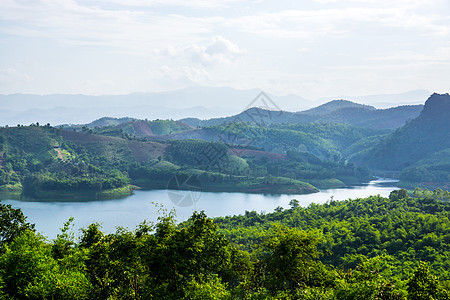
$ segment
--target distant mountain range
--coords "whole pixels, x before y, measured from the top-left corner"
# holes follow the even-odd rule
[[[320,104],[336,99],[350,99],[356,102],[368,104],[374,106],[378,108],[388,108],[403,105],[423,104],[426,99],[432,94],[428,90],[419,89],[420,90],[407,91],[409,92],[394,94],[381,94],[361,96],[352,96],[324,97],[319,99],[315,101],[316,104]]]
[[[346,100],[334,100],[307,110],[296,112],[282,111],[265,93],[259,93],[262,98],[251,102],[249,107],[242,112],[228,117],[206,119],[188,118],[177,120],[102,117],[90,123],[76,125],[68,124],[56,127],[45,124],[0,128],[0,191],[21,191],[35,197],[69,191],[105,193],[130,193],[127,183],[150,188],[167,188],[169,180],[175,175],[187,178],[198,175],[202,180],[203,188],[212,191],[231,191],[297,193],[309,193],[321,188],[330,188],[370,180],[372,172],[397,171],[403,186],[413,188],[417,186],[450,188],[450,94],[433,94],[424,105],[412,105],[383,109]]]
[[[238,90],[230,88],[195,87],[179,90],[155,93],[136,93],[125,95],[108,95],[100,96],[78,95],[32,95],[24,94],[0,95],[0,102],[2,106],[0,113],[1,125],[12,125],[23,124],[27,125],[37,122],[43,124],[50,123],[54,125],[66,123],[81,124],[106,116],[119,118],[130,117],[141,119],[178,119],[187,117],[210,118],[235,114],[245,109],[258,95],[262,91],[257,89],[245,90]],[[279,96],[269,95],[273,102],[284,109],[305,109],[312,106],[309,101],[301,97],[292,95],[286,96]]]
[[[428,180],[434,182],[449,182],[450,166],[450,95],[433,94],[426,102],[425,106],[421,105],[402,106],[386,109],[377,109],[372,106],[360,104],[345,100],[334,100],[311,109],[298,112],[288,112],[252,107],[238,114],[227,117],[207,119],[187,118],[176,121],[146,121],[124,118],[120,119],[104,118],[85,125],[88,128],[109,126],[100,133],[116,136],[126,135],[148,138],[155,141],[194,139],[208,141],[222,141],[246,146],[251,138],[252,145],[262,150],[282,154],[289,150],[301,149],[324,159],[334,156],[346,158],[361,165],[366,165],[372,169],[402,171],[402,178],[418,185]],[[234,137],[231,129],[233,123],[237,124],[244,123],[249,125],[239,128],[239,138]],[[252,133],[258,131],[257,137],[252,140]],[[356,128],[363,128],[374,131],[361,131]],[[321,126],[311,124],[325,124]],[[71,128],[80,129],[80,126]]]
[[[387,109],[376,109],[375,107],[356,103],[345,100],[334,100],[314,108],[299,112],[292,112],[272,110],[256,107],[252,107],[238,114],[227,117],[215,118],[203,120],[195,118],[187,118],[181,119],[175,123],[164,123],[165,129],[156,129],[159,134],[155,133],[155,127],[162,126],[160,122],[142,122],[142,120],[127,117],[121,118],[104,117],[90,123],[82,125],[76,125],[66,124],[62,127],[69,128],[80,130],[84,126],[88,128],[115,126],[117,130],[122,130],[128,134],[144,137],[149,137],[157,135],[168,135],[177,133],[179,138],[183,135],[182,131],[191,130],[187,135],[192,136],[192,130],[197,132],[193,135],[201,139],[202,131],[199,127],[204,127],[236,122],[244,122],[258,125],[283,124],[307,124],[312,122],[346,124],[364,128],[381,129],[394,129],[400,127],[410,120],[418,116],[423,109],[423,105],[403,106]],[[208,133],[207,140],[211,139]],[[170,139],[172,137],[163,137]]]
[[[266,124],[279,124],[283,123],[300,124],[304,124],[314,122],[347,124],[361,127],[379,129],[390,129],[399,127],[405,124],[405,122],[418,116],[423,108],[423,105],[415,105],[403,106],[387,109],[376,109],[375,107],[356,103],[344,100],[335,100],[308,110],[297,112],[277,111],[258,108],[251,108],[234,116],[204,120],[192,118],[181,119],[181,121],[195,127],[217,125],[232,122],[245,122]]]
[[[118,118],[127,117],[142,119],[178,119],[190,117],[205,119],[234,115],[245,110],[262,91],[258,89],[240,90],[224,87],[193,87],[180,90],[150,93],[137,93],[126,95],[107,95],[99,96],[77,95],[30,95],[24,94],[0,95],[1,108],[0,113],[0,125],[6,125],[29,124],[38,122],[42,124],[49,123],[53,125],[66,123],[81,124],[106,116]],[[423,104],[430,94],[426,91],[420,90],[401,94],[346,97],[332,97],[311,101],[296,95],[277,96],[269,94],[266,95],[275,106],[284,111],[302,111],[336,99],[347,99],[361,103],[373,105],[378,108],[386,108],[400,105]]]
[[[290,150],[299,150],[311,153],[323,159],[328,159],[334,156],[341,158],[352,155],[377,143],[382,135],[386,134],[418,116],[424,106],[405,106],[387,109],[377,109],[373,107],[344,100],[334,100],[320,106],[300,112],[287,112],[254,107],[249,108],[243,112],[229,117],[215,118],[204,120],[193,118],[187,118],[176,121],[172,120],[155,120],[151,121],[128,118],[115,118],[105,117],[83,125],[62,125],[66,129],[88,132],[118,137],[134,137],[150,139],[154,141],[183,140],[193,139],[207,141],[221,141],[231,144],[247,146],[251,139],[251,145],[261,150],[283,154]]]

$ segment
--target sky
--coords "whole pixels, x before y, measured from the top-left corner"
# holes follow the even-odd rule
[[[206,0],[0,0],[0,94],[24,93],[39,94],[75,94],[104,95],[167,91],[193,86],[225,86],[240,89],[259,88],[276,95],[294,94],[310,99],[336,95],[365,95],[403,92],[418,89],[441,93],[449,92],[450,72],[450,0],[402,0],[390,1],[368,0],[280,0],[276,1]]]

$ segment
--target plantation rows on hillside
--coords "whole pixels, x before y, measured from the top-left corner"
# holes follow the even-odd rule
[[[0,147],[2,162],[0,169],[0,190],[22,192],[23,196],[38,198],[64,197],[76,192],[77,196],[102,198],[111,195],[122,195],[130,193],[129,183],[145,188],[167,188],[172,177],[177,176],[180,182],[193,176],[201,183],[203,190],[216,191],[266,192],[279,193],[309,193],[317,191],[317,187],[334,187],[343,186],[347,183],[368,180],[370,176],[367,170],[342,161],[324,161],[312,154],[306,152],[290,150],[286,154],[275,156],[271,153],[258,150],[253,146],[239,146],[216,142],[209,142],[198,140],[188,140],[157,142],[152,141],[99,135],[89,132],[78,132],[59,129],[48,126],[33,125],[0,129]]]

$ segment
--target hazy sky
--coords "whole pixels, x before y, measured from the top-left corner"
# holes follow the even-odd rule
[[[39,94],[62,93],[107,94],[171,90],[191,86],[228,86],[240,89],[257,88],[279,95],[294,93],[310,99],[326,96],[395,93],[416,89],[424,89],[434,92],[448,92],[450,85],[450,0],[304,0],[300,1],[180,0],[0,0],[0,94],[31,93]]]

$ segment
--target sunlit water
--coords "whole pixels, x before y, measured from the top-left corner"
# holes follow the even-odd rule
[[[297,199],[301,206],[307,206],[311,203],[324,203],[332,198],[336,200],[354,199],[375,195],[388,196],[391,191],[397,189],[394,185],[395,180],[377,180],[365,185],[346,188],[323,190],[318,193],[303,195],[274,195],[235,193],[226,193],[204,192],[198,193],[161,190],[137,191],[132,195],[122,199],[95,201],[78,201],[74,202],[62,201],[40,201],[2,200],[2,204],[10,204],[15,208],[21,208],[29,222],[36,224],[36,229],[44,235],[52,239],[59,233],[59,229],[71,216],[75,218],[74,225],[77,236],[80,228],[84,228],[95,221],[102,224],[104,232],[110,233],[115,231],[116,225],[133,229],[144,220],[151,221],[156,221],[161,212],[159,212],[161,206],[168,210],[176,209],[176,219],[180,221],[188,219],[195,210],[204,210],[207,215],[212,217],[242,214],[246,211],[271,212],[279,206],[288,209],[290,200]],[[180,198],[184,199],[184,205],[190,205],[182,207],[175,204]]]

